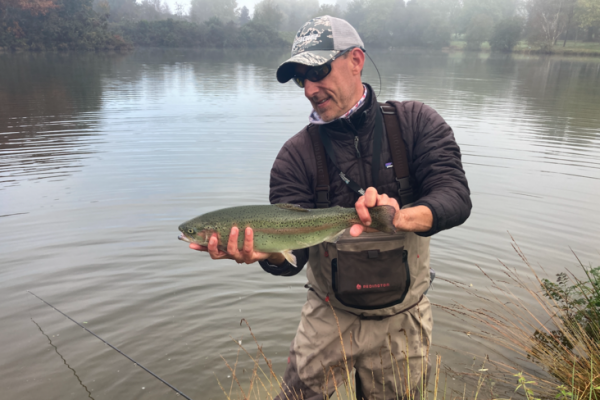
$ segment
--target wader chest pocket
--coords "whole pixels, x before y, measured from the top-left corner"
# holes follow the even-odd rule
[[[357,251],[342,251],[338,249],[337,258],[332,260],[332,285],[336,298],[345,306],[361,309],[370,310],[390,307],[402,303],[410,286],[410,275],[406,252],[402,246],[388,251],[381,251],[376,249]]]

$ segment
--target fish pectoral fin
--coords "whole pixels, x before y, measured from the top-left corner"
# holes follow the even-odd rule
[[[274,205],[277,206],[279,208],[292,211],[306,212],[310,211],[309,210],[298,205],[283,203],[279,204]]]
[[[292,251],[292,250],[287,249],[289,250],[285,250],[281,251],[281,253],[289,263],[290,263],[296,267],[297,267],[297,260],[295,256]]]
[[[329,236],[324,239],[325,242],[336,243],[346,230],[347,229],[344,229],[339,232]]]

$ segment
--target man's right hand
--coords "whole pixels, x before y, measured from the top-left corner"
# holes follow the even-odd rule
[[[218,249],[218,238],[216,233],[212,235],[208,242],[208,246],[203,246],[193,243],[188,246],[192,249],[199,251],[207,251],[213,260],[223,259],[232,259],[239,263],[251,264],[257,261],[268,259],[271,264],[280,265],[286,260],[281,253],[267,253],[254,251],[253,234],[252,228],[246,227],[244,242],[242,250],[238,249],[238,245],[239,229],[236,227],[232,227],[227,246],[227,252]]]

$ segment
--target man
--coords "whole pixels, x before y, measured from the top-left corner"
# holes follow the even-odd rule
[[[240,263],[259,262],[266,271],[276,275],[293,276],[308,264],[308,293],[295,339],[292,343],[280,399],[322,399],[324,393],[329,394],[347,378],[350,370],[356,368],[357,398],[378,399],[412,396],[426,385],[433,323],[430,304],[425,294],[429,286],[429,236],[462,223],[469,217],[471,206],[468,185],[452,130],[434,110],[418,101],[394,102],[380,107],[370,86],[362,83],[361,75],[365,60],[364,45],[355,29],[344,20],[326,16],[309,20],[297,33],[290,58],[277,69],[277,79],[283,83],[292,79],[302,88],[313,109],[309,117],[311,124],[286,142],[276,159],[271,174],[270,203],[291,203],[307,208],[332,206],[355,207],[362,223],[355,225],[334,243],[327,243],[294,252],[297,262],[294,266],[279,255],[254,252],[252,230],[246,227],[243,249],[237,249],[238,229],[233,227],[226,253],[217,249],[217,239],[214,235],[206,248],[192,244],[191,248],[209,252],[213,259],[234,259]],[[399,232],[393,235],[370,231],[369,207],[388,205],[395,208],[394,224]],[[403,156],[411,177],[402,177],[396,167]],[[403,149],[399,156],[398,143]]]

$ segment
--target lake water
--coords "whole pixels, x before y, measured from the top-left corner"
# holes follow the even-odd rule
[[[234,363],[239,339],[252,350],[251,336],[239,320],[246,318],[277,372],[282,375],[306,294],[304,272],[292,278],[273,277],[258,267],[213,261],[177,240],[177,225],[193,216],[227,206],[268,203],[269,170],[281,145],[306,124],[310,105],[295,84],[279,85],[274,78],[275,69],[288,53],[153,50],[121,55],[75,54],[0,54],[0,393],[2,399],[175,399],[177,394],[26,292],[30,289],[195,399],[225,399],[216,379],[229,388],[230,373],[221,356]],[[463,225],[432,238],[432,265],[440,276],[429,296],[434,304],[462,303],[473,306],[473,298],[448,281],[458,281],[483,291],[490,285],[477,266],[494,278],[503,277],[499,260],[528,273],[511,248],[509,231],[532,262],[553,275],[567,268],[577,270],[572,248],[584,263],[600,264],[600,59],[538,57],[407,51],[372,52],[382,76],[381,99],[421,100],[435,108],[452,126],[461,149],[474,205],[470,219]],[[472,365],[472,355],[499,354],[503,350],[464,335],[472,328],[435,307],[434,348],[453,369]],[[363,79],[380,88],[374,68],[368,63]]]

